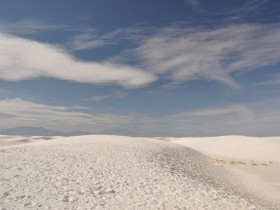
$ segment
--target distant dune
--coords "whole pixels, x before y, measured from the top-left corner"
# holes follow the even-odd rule
[[[46,142],[38,137],[32,137],[32,143],[0,147],[0,206],[5,209],[196,209],[207,209],[211,210],[226,209],[261,209],[278,209],[279,205],[274,199],[255,194],[247,189],[245,185],[240,182],[243,178],[232,173],[228,169],[217,164],[211,159],[192,149],[171,142],[159,140],[155,138],[143,138],[116,136],[94,136],[60,137]],[[20,137],[1,136],[2,140],[12,138],[16,143]],[[183,143],[187,139],[180,139]],[[213,144],[209,143],[209,147]]]
[[[211,157],[218,158],[222,158],[242,160],[248,161],[252,160],[265,161],[272,161],[280,163],[280,137],[257,137],[235,136],[222,136],[218,137],[214,137],[194,138],[171,138],[170,140],[175,143],[190,147],[202,153]]]
[[[252,193],[268,199],[278,200],[278,209],[280,209],[280,137],[257,137],[235,136],[221,136],[219,137],[189,138],[169,138],[169,141],[194,149],[208,156],[213,159],[213,163],[219,166],[227,168],[237,176],[239,176],[242,183]]]

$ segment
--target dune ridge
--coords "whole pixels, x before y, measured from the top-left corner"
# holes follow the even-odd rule
[[[8,209],[144,209],[207,209],[211,210],[226,209],[276,209],[274,205],[256,199],[237,186],[233,185],[229,182],[235,182],[234,178],[227,170],[213,164],[211,159],[192,149],[170,142],[149,138],[143,138],[116,136],[80,136],[59,138],[49,141],[42,141],[0,148],[0,172],[1,176],[0,183],[0,207]]]

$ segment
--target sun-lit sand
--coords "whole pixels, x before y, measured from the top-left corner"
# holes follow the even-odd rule
[[[243,185],[252,193],[259,196],[276,201],[278,200],[278,205],[280,205],[280,137],[262,137],[264,138],[256,137],[234,136],[223,136],[219,137],[191,138],[170,138],[169,140],[173,142],[196,150],[212,158],[214,164],[228,169],[238,176]]]
[[[36,136],[14,136],[0,135],[0,147],[10,146],[24,144],[29,143],[42,141],[54,139],[58,138],[60,137],[54,137]]]
[[[257,137],[235,136],[221,136],[219,137],[215,137],[193,138],[171,138],[172,142],[187,146],[197,150],[208,156],[218,158],[220,157],[232,160],[232,159],[249,161],[253,160],[258,161],[271,161],[280,162],[280,157],[279,153],[280,149],[280,137],[262,137],[264,138]]]
[[[205,154],[206,149],[202,151],[202,145],[196,148],[191,143],[194,139],[168,139],[174,142],[163,141],[155,138],[143,138],[116,136],[93,136],[59,137],[49,140],[43,137],[21,137],[1,136],[0,143],[0,208],[5,209],[195,209],[213,209],[278,209],[278,202],[264,196],[260,198],[253,192],[247,190],[247,185],[241,182],[242,178],[235,172],[231,173],[227,168],[238,166],[239,168],[244,167],[241,172],[247,174],[245,167],[256,167],[252,170],[258,171],[258,167],[274,171],[277,166],[277,156],[264,154],[263,159],[254,152],[249,155],[234,156],[230,155],[223,158],[222,154],[229,154],[226,152],[220,153],[216,156],[209,155],[212,159],[192,149],[172,142],[187,145]],[[234,150],[229,140],[222,141],[222,137],[210,143],[210,139],[205,141],[205,147],[215,148],[215,141],[221,141],[224,149],[230,146],[229,153]],[[265,162],[268,166],[260,165],[254,166],[249,165],[252,158],[258,164]],[[270,138],[269,142],[275,142],[275,147],[280,141],[276,138]],[[267,171],[271,176],[269,181],[277,182],[276,177]],[[240,137],[237,145],[242,144],[242,138]],[[245,165],[239,164],[239,160],[247,163]],[[226,161],[234,161],[233,165]],[[244,176],[244,181],[249,176]],[[267,178],[266,175],[260,175]]]

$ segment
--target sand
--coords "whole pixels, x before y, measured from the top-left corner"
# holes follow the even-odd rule
[[[190,138],[169,138],[168,140],[174,143],[183,145],[196,150],[212,158],[214,164],[227,169],[237,176],[240,180],[239,182],[252,194],[262,199],[265,198],[268,203],[275,203],[275,208],[280,210],[280,137],[262,137],[228,136],[222,136],[220,137]]]
[[[206,209],[212,210],[219,209],[278,209],[275,204],[262,201],[243,190],[243,185],[238,182],[236,177],[223,167],[213,164],[213,160],[189,148],[170,142],[147,138],[143,138],[115,136],[80,136],[76,137],[59,138],[49,141],[38,140],[31,143],[13,146],[9,145],[0,148],[0,209],[140,209],[189,209],[193,210]]]
[[[222,136],[218,137],[214,137],[194,138],[169,138],[172,142],[187,146],[192,148],[208,156],[216,158],[221,158],[241,160],[249,161],[253,160],[258,161],[267,161],[265,162],[274,161],[280,163],[280,157],[279,153],[280,149],[280,137],[262,137],[264,138],[257,137],[235,136]]]
[[[16,145],[29,143],[41,141],[50,140],[58,138],[62,138],[58,136],[51,137],[45,136],[16,136],[0,135],[0,147],[3,147]]]

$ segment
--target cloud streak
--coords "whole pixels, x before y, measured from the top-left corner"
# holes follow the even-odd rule
[[[119,92],[113,92],[115,93],[104,95],[99,95],[93,96],[85,100],[101,101],[106,100],[104,99],[115,98],[123,98],[127,96],[129,94],[125,93]]]
[[[196,9],[199,5],[199,0],[187,0],[187,4],[188,3],[193,7],[191,8]]]
[[[115,64],[107,62],[85,62],[73,57],[60,47],[10,35],[4,34],[0,34],[0,80],[17,81],[43,77],[47,77],[83,83],[96,84],[116,84],[127,88],[142,87],[152,82],[156,79],[152,74],[145,72],[138,68],[125,65]]]
[[[81,130],[93,132],[112,131],[116,132],[121,131],[125,135],[131,134],[141,136],[199,136],[222,135],[234,134],[245,135],[279,135],[279,121],[280,117],[279,106],[279,100],[270,101],[266,103],[262,102],[249,104],[232,104],[221,106],[194,110],[162,116],[154,116],[134,113],[130,113],[119,115],[116,114],[102,113],[95,114],[87,112],[86,106],[79,110],[76,106],[71,107],[47,105],[24,100],[19,98],[7,99],[0,100],[0,128],[5,128],[19,126],[42,126],[53,129],[67,131]]]
[[[263,25],[255,24],[243,24],[241,25],[233,25],[214,29],[196,28],[186,28],[182,26],[178,26],[166,27],[158,31],[152,36],[145,38],[137,49],[134,50],[134,56],[137,56],[139,63],[147,70],[162,77],[166,77],[174,81],[181,82],[189,80],[200,79],[217,81],[233,87],[237,89],[238,85],[232,77],[232,73],[240,71],[251,70],[278,63],[280,59],[280,24]]]
[[[147,36],[145,35],[149,33],[152,31],[150,27],[144,26],[139,25],[139,26],[128,27],[124,28],[120,28],[107,33],[101,34],[96,31],[89,32],[85,32],[77,35],[71,38],[66,44],[67,48],[68,48],[72,51],[77,51],[88,50],[104,46],[117,44],[118,43],[124,40],[128,41],[132,41],[137,42]]]
[[[137,126],[142,129],[151,136],[179,136],[183,137],[188,136],[208,136],[229,135],[233,134],[237,135],[264,136],[279,135],[279,129],[278,129],[280,113],[278,108],[272,107],[266,108],[267,104],[256,103],[260,105],[252,104],[232,104],[195,110],[163,116],[156,117],[148,116],[143,116],[138,118],[141,124]],[[279,104],[279,100],[275,103]]]
[[[35,34],[42,31],[51,30],[56,30],[69,29],[69,26],[62,24],[51,24],[45,23],[41,21],[35,20],[22,20],[20,21],[16,21],[12,22],[6,21],[0,21],[0,31],[3,32],[13,34]]]
[[[70,49],[72,51],[76,51],[87,50],[103,46],[108,44],[105,40],[98,38],[99,39],[94,38],[94,37],[92,34],[88,33],[84,33],[73,37],[68,43],[67,45]]]
[[[2,122],[0,123],[1,127],[17,126],[22,125],[34,126],[35,125],[46,126],[52,128],[61,128],[67,130],[84,129],[90,130],[94,127],[96,129],[102,129],[107,126],[112,127],[123,124],[128,122],[130,118],[124,115],[104,114],[93,114],[77,111],[77,107],[54,106],[42,104],[24,100],[19,98],[9,99],[0,100],[0,114],[5,115],[5,120],[1,120]]]

